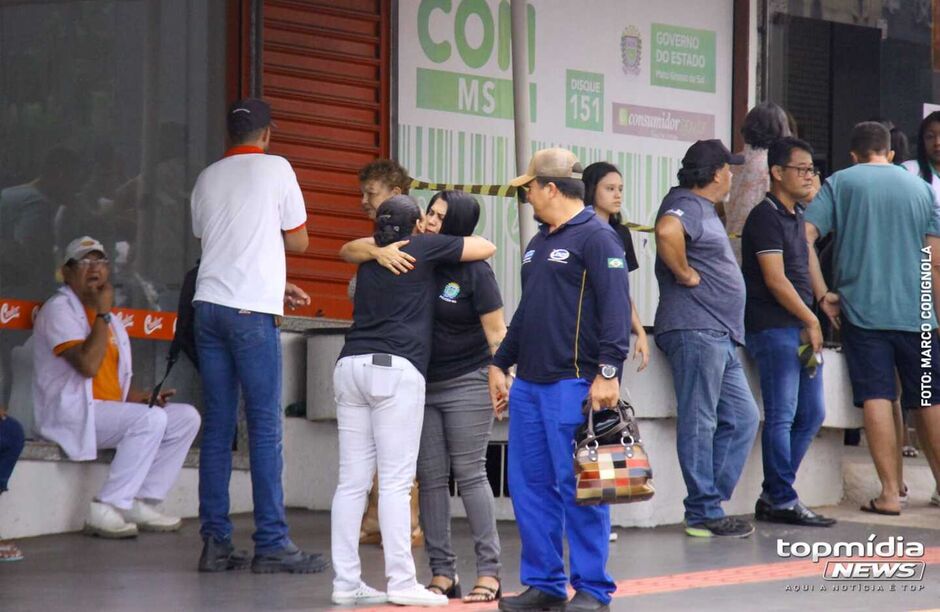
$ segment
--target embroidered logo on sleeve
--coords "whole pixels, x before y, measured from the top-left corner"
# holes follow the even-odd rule
[[[613,269],[625,269],[625,262],[623,258],[607,258],[607,267]]]
[[[684,211],[680,209],[669,209],[663,214],[670,214],[678,217],[682,217],[684,215]]]

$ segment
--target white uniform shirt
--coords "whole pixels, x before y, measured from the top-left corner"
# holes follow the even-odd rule
[[[69,286],[62,286],[57,293],[43,304],[36,317],[32,339],[34,372],[33,391],[36,430],[39,435],[58,444],[71,460],[94,460],[97,455],[93,401],[93,379],[83,376],[63,357],[54,355],[54,348],[69,341],[84,341],[92,332],[84,308],[79,299]],[[117,343],[119,356],[118,375],[123,397],[126,401],[132,376],[131,349],[128,336],[120,319],[115,316],[109,325]]]
[[[286,256],[281,232],[294,230],[306,223],[307,215],[302,193],[295,174],[288,161],[282,157],[257,153],[230,155],[206,168],[198,177],[191,197],[193,232],[202,242],[202,254],[194,299],[238,309],[282,315],[286,275]]]

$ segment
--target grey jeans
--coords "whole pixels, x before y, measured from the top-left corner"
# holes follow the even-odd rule
[[[465,508],[475,545],[478,576],[498,576],[500,568],[500,545],[496,525],[493,493],[486,475],[486,453],[493,426],[493,414],[488,392],[487,367],[448,380],[427,384],[424,421],[417,467],[419,485],[420,521],[425,534],[426,548],[433,574],[453,578],[456,574],[456,556],[451,546],[449,478],[452,469]]]

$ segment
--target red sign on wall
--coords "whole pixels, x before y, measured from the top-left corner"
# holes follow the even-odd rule
[[[123,324],[129,336],[133,338],[168,341],[172,340],[175,330],[177,317],[175,313],[167,312],[120,308],[114,308],[113,313]],[[7,329],[16,329],[25,330],[32,329],[35,317],[41,306],[40,302],[0,298],[0,330]]]

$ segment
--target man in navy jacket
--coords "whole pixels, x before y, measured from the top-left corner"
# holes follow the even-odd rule
[[[524,191],[542,225],[527,247],[522,260],[522,297],[505,339],[490,367],[490,390],[497,416],[503,414],[507,399],[512,414],[509,436],[509,485],[522,544],[520,579],[529,588],[519,596],[502,598],[500,610],[566,609],[570,611],[607,610],[615,585],[606,571],[610,522],[608,506],[576,506],[572,448],[574,432],[587,418],[582,409],[585,399],[594,410],[618,403],[620,369],[629,351],[630,311],[629,287],[622,243],[610,226],[598,220],[592,210],[584,207],[580,163],[569,150],[554,148],[536,152],[526,173],[510,182]],[[577,593],[569,603],[563,555],[563,534],[568,536],[572,585]],[[507,369],[517,363],[517,377],[510,395],[507,390]]]

